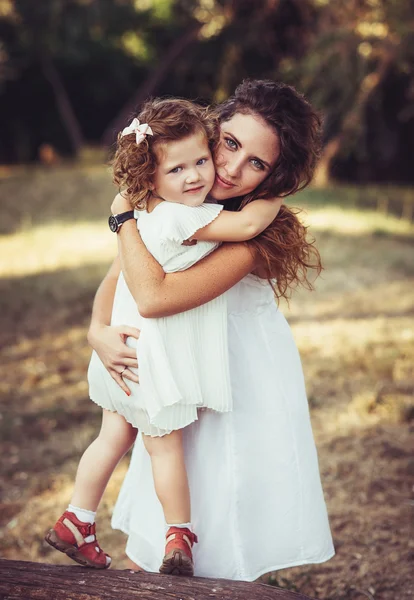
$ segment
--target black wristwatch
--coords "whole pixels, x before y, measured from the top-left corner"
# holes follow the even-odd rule
[[[116,234],[119,230],[122,224],[126,221],[134,218],[134,212],[135,211],[131,210],[126,212],[115,215],[111,215],[108,220],[109,229]]]

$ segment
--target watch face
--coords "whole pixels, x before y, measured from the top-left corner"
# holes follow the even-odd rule
[[[116,217],[113,215],[111,215],[108,220],[109,227],[112,232],[116,233],[118,230],[118,223]]]

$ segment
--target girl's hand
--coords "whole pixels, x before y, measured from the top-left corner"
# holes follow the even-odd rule
[[[111,211],[113,215],[119,214],[125,212],[126,212],[132,209],[130,202],[120,193],[118,193],[112,203],[111,207]]]
[[[116,326],[101,325],[90,329],[88,333],[88,342],[97,353],[100,359],[114,380],[128,396],[130,391],[124,380],[125,378],[138,383],[138,377],[129,368],[138,368],[136,350],[126,345],[126,339],[129,337],[139,338],[141,332],[136,328],[124,325]]]

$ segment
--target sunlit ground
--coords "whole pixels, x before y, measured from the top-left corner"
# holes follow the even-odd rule
[[[113,257],[117,249],[116,240],[109,230],[106,221],[97,219],[96,223],[77,223],[73,225],[55,223],[21,231],[0,239],[0,277],[22,277],[28,275],[57,271],[66,268],[73,269],[92,262],[107,264]]]
[[[410,478],[413,470],[409,428],[414,413],[412,397],[414,354],[414,225],[397,217],[345,206],[338,189],[338,203],[317,203],[305,195],[298,198],[306,207],[305,217],[316,239],[326,268],[313,293],[302,291],[295,295],[289,307],[280,305],[290,321],[303,360],[313,424],[319,451],[321,472],[337,551],[336,557],[327,564],[286,570],[274,575],[272,581],[321,599],[358,600],[371,596],[378,600],[403,600],[411,598],[409,562]],[[0,423],[2,460],[0,552],[3,557],[68,564],[66,557],[52,551],[41,538],[68,502],[78,458],[99,427],[99,409],[88,400],[86,373],[90,352],[85,339],[93,296],[117,247],[106,225],[106,215],[114,190],[104,169],[31,173],[1,182],[0,257]],[[124,535],[110,530],[109,517],[128,463],[124,461],[118,468],[105,495],[99,520],[100,542],[113,554],[115,567],[124,568]]]

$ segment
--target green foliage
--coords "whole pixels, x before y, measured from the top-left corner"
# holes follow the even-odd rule
[[[0,5],[0,126],[5,133],[0,142],[0,161],[24,161],[36,159],[41,143],[50,143],[62,154],[70,153],[70,124],[58,109],[57,89],[62,90],[76,117],[84,140],[96,143],[114,120],[139,93],[178,95],[222,102],[242,79],[248,77],[284,79],[302,90],[324,115],[324,138],[326,142],[339,138],[338,148],[329,165],[330,173],[343,179],[413,181],[409,157],[414,151],[414,114],[412,92],[414,84],[414,36],[412,32],[413,0],[350,0],[346,4],[340,0],[281,0],[275,2],[216,0],[89,0],[1,0]],[[45,73],[45,63],[52,65],[61,83],[53,87]]]
[[[386,178],[391,179],[399,171],[395,179],[405,178],[395,164],[399,161],[405,162],[404,153],[410,153],[410,149],[405,146],[405,125],[414,133],[414,113],[411,89],[414,84],[414,36],[412,32],[412,17],[414,13],[414,3],[410,0],[353,0],[345,4],[339,0],[333,0],[328,3],[319,3],[316,26],[309,38],[306,56],[300,61],[295,63],[289,58],[282,61],[280,71],[282,78],[300,86],[325,116],[325,141],[339,137],[341,146],[335,158],[351,165],[372,164],[373,168],[366,173],[366,178],[381,177],[381,171],[388,172]],[[411,180],[405,167],[405,177]]]

